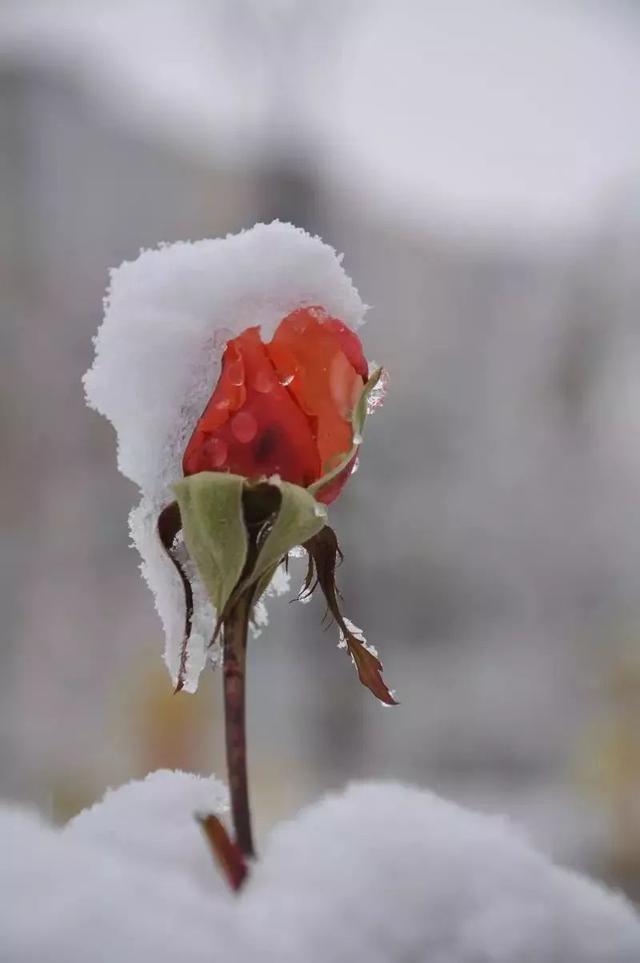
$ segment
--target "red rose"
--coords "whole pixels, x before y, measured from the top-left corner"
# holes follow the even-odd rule
[[[185,476],[205,471],[229,472],[253,479],[276,475],[305,489],[336,467],[354,447],[352,416],[367,380],[368,368],[358,336],[342,322],[328,316],[321,307],[297,309],[281,321],[270,343],[262,343],[259,327],[251,327],[226,343],[219,380],[186,448],[182,464]],[[351,472],[352,463],[315,494],[318,500],[328,504],[338,496]]]

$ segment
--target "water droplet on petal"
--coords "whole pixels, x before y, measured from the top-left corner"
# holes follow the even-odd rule
[[[228,451],[228,447],[226,443],[222,438],[211,436],[205,442],[203,446],[203,453],[207,463],[216,468],[220,468],[226,462]]]
[[[241,387],[244,383],[244,366],[241,360],[233,361],[228,364],[226,370],[226,376],[231,384],[236,387]]]
[[[353,444],[357,446],[361,445],[363,440],[363,436],[360,432],[356,432],[353,436]]]
[[[289,385],[293,381],[294,377],[293,373],[287,375],[280,378],[280,384],[285,387]]]
[[[215,409],[225,410],[229,408],[231,404],[231,399],[228,397],[221,397],[215,401],[213,405]]]
[[[326,518],[328,513],[326,507],[320,503],[316,503],[314,507],[314,515],[319,518]]]
[[[255,390],[260,393],[267,394],[273,390],[275,382],[273,375],[267,371],[261,370],[257,372],[252,380],[252,385]]]
[[[352,475],[356,473],[358,471],[360,462],[358,457],[356,457],[354,461],[351,469],[351,473]]]
[[[242,411],[234,415],[231,421],[231,430],[235,438],[242,443],[249,443],[255,438],[258,428],[257,422],[254,416],[250,412]]]

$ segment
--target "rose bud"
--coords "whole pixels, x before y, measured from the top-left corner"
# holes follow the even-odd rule
[[[262,343],[259,327],[249,327],[226,344],[219,380],[184,452],[183,469],[186,477],[203,471],[230,472],[253,480],[278,476],[283,480],[306,488],[317,483],[348,459],[340,473],[315,489],[315,498],[328,505],[338,497],[351,472],[358,440],[354,437],[353,416],[367,380],[368,368],[358,336],[339,320],[329,317],[321,308],[313,307],[296,309],[281,321],[269,343]]]

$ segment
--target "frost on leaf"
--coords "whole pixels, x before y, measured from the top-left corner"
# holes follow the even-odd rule
[[[175,549],[176,539],[182,528],[180,512],[177,502],[173,502],[162,511],[158,519],[158,534],[163,547],[168,557],[176,569],[184,591],[185,607],[185,625],[183,638],[181,646],[178,673],[175,688],[176,693],[184,687],[189,637],[190,639],[193,615],[193,593],[190,581],[181,562],[178,557]]]
[[[308,570],[300,596],[301,601],[306,598],[319,586],[326,600],[328,608],[339,628],[341,642],[348,650],[357,671],[360,680],[384,705],[396,705],[397,701],[385,682],[382,675],[383,666],[374,648],[366,643],[361,631],[342,615],[338,601],[339,594],[335,581],[335,571],[338,560],[342,560],[342,554],[334,531],[329,526],[325,526],[304,544],[309,556]]]
[[[389,378],[386,369],[381,369],[375,362],[371,362],[369,366],[369,374],[370,378],[377,370],[381,371],[380,376],[368,395],[367,400],[367,414],[371,414],[380,408],[384,403],[388,390]]]

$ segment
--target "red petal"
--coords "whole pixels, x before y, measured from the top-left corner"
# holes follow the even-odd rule
[[[316,500],[328,505],[337,499],[353,471],[354,464],[357,458],[357,452],[342,471],[326,485],[315,494]]]
[[[344,343],[353,355],[353,343],[344,333],[345,329],[341,322],[328,318],[317,308],[303,308],[295,311],[282,320],[267,348],[270,358],[284,380],[288,381],[288,389],[299,405],[314,422],[322,475],[331,468],[336,462],[351,450],[353,443],[351,416],[364,384],[363,377],[357,372],[343,348]]]
[[[228,471],[250,478],[258,478],[278,474],[285,480],[306,487],[320,476],[320,461],[309,421],[280,382],[260,339],[258,327],[252,327],[228,343],[223,359],[220,379],[188,445],[183,460],[185,476],[203,471]]]
[[[268,477],[276,473],[286,481],[306,487],[326,473],[352,450],[353,442],[351,417],[362,391],[368,369],[359,339],[344,323],[327,315],[322,308],[312,307],[295,310],[281,321],[271,342],[266,346],[261,341],[258,327],[247,328],[240,336],[229,341],[224,353],[220,378],[188,444],[183,459],[183,469],[186,476],[203,471],[228,471],[250,478]],[[351,472],[351,464],[317,496],[327,505],[339,495]]]
[[[337,337],[341,348],[352,366],[355,370],[366,382],[368,378],[368,364],[364,355],[361,342],[356,333],[341,321],[333,318],[327,318],[323,323],[324,328],[332,331]]]

